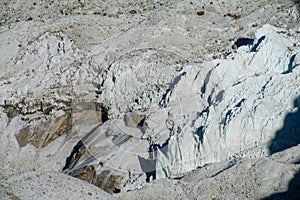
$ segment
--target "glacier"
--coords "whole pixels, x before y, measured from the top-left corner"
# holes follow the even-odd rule
[[[167,177],[179,177],[192,170],[209,163],[224,161],[239,157],[246,157],[255,158],[270,155],[269,145],[279,129],[283,126],[282,122],[285,115],[299,108],[299,47],[293,46],[298,36],[286,38],[283,30],[270,25],[266,25],[256,31],[253,45],[241,46],[225,58],[201,63],[189,63],[178,72],[169,73],[165,72],[160,74],[166,76],[162,78],[151,74],[151,66],[132,65],[122,66],[112,64],[106,80],[103,84],[104,98],[101,103],[117,115],[110,116],[112,118],[81,140],[84,146],[92,156],[74,166],[72,170],[100,162],[117,171],[129,172],[134,174],[155,172],[155,178],[159,179]],[[295,124],[296,128],[288,130],[295,140],[294,145],[299,143],[299,127]],[[160,80],[170,82],[163,92],[155,91],[156,85]],[[154,54],[145,50],[146,58]],[[295,118],[295,123],[299,125],[299,118]],[[132,67],[138,67],[135,74]],[[126,125],[125,121],[131,121],[130,125]],[[148,168],[141,167],[148,164]],[[99,171],[103,170],[102,164]],[[115,155],[110,155],[115,151]],[[106,150],[110,148],[115,150]]]
[[[147,199],[151,198],[182,199],[286,198],[297,199],[299,178],[300,117],[299,110],[300,100],[299,77],[300,73],[299,1],[283,0],[265,1],[236,0],[228,1],[152,1],[144,0],[140,2],[124,1],[48,1],[38,2],[18,0],[3,3],[0,14],[0,168],[0,197],[6,199],[53,199],[60,195],[66,199],[94,199],[100,196],[106,199]]]

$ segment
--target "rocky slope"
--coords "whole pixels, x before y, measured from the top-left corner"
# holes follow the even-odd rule
[[[1,10],[0,27],[0,133],[0,177],[3,181],[0,194],[5,198],[37,199],[41,196],[55,200],[57,193],[63,193],[65,198],[91,198],[95,195],[104,198],[114,198],[102,190],[122,198],[146,199],[153,195],[166,199],[198,198],[209,199],[280,197],[293,194],[289,198],[296,198],[299,193],[299,171],[300,116],[299,112],[300,100],[300,56],[299,1],[242,1],[145,1],[136,2],[126,1],[66,1],[62,3],[58,1],[37,2],[33,1],[12,1],[3,3]],[[56,188],[69,184],[74,192],[65,192]],[[58,172],[64,173],[85,181],[70,178]],[[49,185],[40,185],[47,181]],[[84,192],[78,193],[80,187]]]
[[[223,162],[208,164],[191,172],[184,177],[176,180],[165,179],[154,181],[152,184],[145,188],[121,194],[121,199],[149,199],[149,197],[156,199],[298,199],[300,194],[299,187],[299,156],[299,146],[287,150],[282,153],[278,153],[266,158],[254,158],[256,159],[242,158],[235,159],[228,162]]]

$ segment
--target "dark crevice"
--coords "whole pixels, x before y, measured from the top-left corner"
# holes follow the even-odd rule
[[[207,102],[209,105],[210,107],[212,104],[212,100],[211,95],[209,95],[207,101]]]
[[[161,108],[165,108],[167,105],[168,99],[167,101],[167,96],[170,94],[172,94],[172,90],[168,88],[164,94],[163,93],[162,98],[160,102],[159,101],[159,105]]]
[[[236,114],[240,113],[239,108],[241,108],[246,99],[244,98],[242,98],[234,107],[234,108],[227,111],[224,118],[223,119],[221,123],[223,124],[223,129],[224,131],[227,125],[228,125],[231,120],[235,115]]]
[[[114,187],[113,193],[120,193],[121,191],[121,189],[115,188]]]
[[[207,73],[202,86],[200,90],[201,92],[201,96],[202,98],[205,92],[206,92],[206,88],[212,73],[212,70],[211,70]]]
[[[225,171],[229,169],[235,165],[236,165],[237,161],[236,160],[231,162],[227,165],[229,166],[227,166],[216,173],[209,177],[211,178],[215,177]]]
[[[219,91],[215,98],[213,105],[216,106],[222,101],[224,96],[225,90],[221,90],[220,93]]]
[[[252,46],[254,42],[254,39],[248,38],[238,38],[234,43],[232,47],[234,49],[236,49],[242,46]]]
[[[143,118],[137,125],[139,127],[143,127],[144,125],[144,121],[145,123],[146,116],[144,117]]]
[[[146,119],[146,116],[144,116],[141,121],[137,124],[137,128],[140,129],[143,134],[145,133],[145,130],[144,123]]]
[[[197,116],[192,122],[192,127],[194,127],[196,122],[198,118],[204,118],[205,120],[206,121],[208,117],[209,113],[209,106],[208,106],[200,112],[197,112]]]
[[[251,49],[251,52],[257,52],[258,50],[258,48],[259,46],[266,37],[265,35],[263,36],[261,36],[258,40],[256,44],[255,43]]]
[[[101,113],[101,119],[102,123],[103,123],[109,120],[108,113],[109,109],[106,107],[101,103],[96,102],[95,105],[95,107],[96,111],[100,111]]]
[[[70,155],[70,156],[67,157],[65,164],[63,168],[63,171],[67,169],[71,169],[77,162],[82,154],[81,150],[82,151],[84,151],[85,147],[84,146],[84,142],[88,139],[90,135],[96,131],[102,124],[100,124],[95,127],[89,132],[74,146]]]
[[[197,128],[196,133],[200,142],[202,143],[200,144],[203,144],[205,129],[207,127],[203,126],[199,126],[201,127]]]
[[[167,97],[172,94],[173,88],[174,90],[175,85],[179,83],[182,77],[186,75],[186,72],[184,72],[175,77],[173,81],[170,85],[169,87],[163,95],[161,101],[160,99],[159,105],[161,108],[164,107],[166,107],[168,102],[168,101]]]
[[[264,98],[264,93],[267,86],[269,84],[272,79],[272,77],[270,77],[270,79],[264,84],[259,92],[260,95],[261,93]]]
[[[83,143],[81,140],[73,147],[73,149],[69,157],[67,157],[65,164],[64,168],[63,166],[63,171],[69,168],[71,165],[71,163],[73,167],[74,165],[74,159],[75,161],[78,156],[78,153],[80,149],[81,147],[82,149]],[[75,163],[76,165],[76,160]]]
[[[296,57],[297,54],[295,54],[291,56],[288,66],[288,69],[285,71],[281,73],[284,74],[292,73],[293,69],[298,66],[300,65],[300,64],[294,64]]]
[[[104,122],[108,121],[109,117],[108,116],[108,109],[104,107],[101,107],[101,120],[103,124]]]
[[[224,130],[227,124],[228,124],[233,113],[231,109],[227,111],[225,115],[225,117],[222,123],[223,123],[224,127]]]
[[[240,108],[245,101],[247,99],[244,98],[240,100],[235,106],[236,108]]]
[[[294,162],[293,163],[293,164],[298,165],[300,164],[300,159],[299,159]]]
[[[205,115],[203,114],[207,114],[208,116],[209,112],[209,107],[206,107],[205,109],[200,112],[197,113],[197,117],[198,115],[199,117]]]

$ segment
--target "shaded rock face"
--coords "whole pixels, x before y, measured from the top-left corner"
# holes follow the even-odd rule
[[[76,178],[86,181],[91,184],[95,174],[95,167],[93,166],[87,166],[81,169],[75,170],[74,170],[72,174],[71,175]]]
[[[132,112],[128,112],[130,113],[126,113],[124,117],[124,122],[126,126],[134,128],[137,128],[138,126],[143,127],[143,123],[145,120],[145,115],[141,114],[142,113]]]
[[[109,193],[119,193],[123,187],[125,183],[128,178],[128,172],[116,169],[106,164],[111,159],[116,159],[116,156],[112,154],[123,144],[127,142],[130,137],[125,135],[124,134],[120,135],[116,132],[114,132],[110,122],[106,122],[108,123],[100,124],[90,131],[74,146],[72,151],[69,157],[67,158],[66,163],[63,169],[65,173],[72,176],[88,182],[100,188]]]
[[[96,174],[96,169],[93,165],[89,165],[78,169],[73,170],[70,172],[68,172],[68,174],[74,177],[82,180],[92,184],[111,194],[121,192],[121,190],[125,182],[126,176],[126,174],[122,174],[119,172],[115,170],[101,169],[101,167],[99,171],[99,168],[97,173]]]
[[[110,193],[117,193],[121,192],[121,188],[123,187],[124,177],[121,175],[111,174],[113,173],[109,170],[103,170],[102,172],[95,177],[95,181],[92,183],[107,192]]]
[[[68,134],[71,131],[72,127],[72,120],[70,112],[54,120],[46,120],[46,121],[34,126],[28,126],[22,129],[21,129],[20,133],[16,136],[17,140],[21,147],[23,147],[30,143],[34,146],[39,149],[44,147],[48,145],[48,144],[60,136],[64,134]]]
[[[78,126],[83,125],[87,126],[90,124],[101,123],[101,112],[93,110],[83,110],[79,112],[77,111],[72,112],[62,113],[62,116],[52,119],[53,118],[44,119],[37,121],[34,125],[30,125],[20,130],[20,131],[16,136],[17,140],[21,147],[23,147],[30,143],[38,149],[42,148],[46,146],[60,136],[65,135],[69,135],[74,134],[74,125]]]

